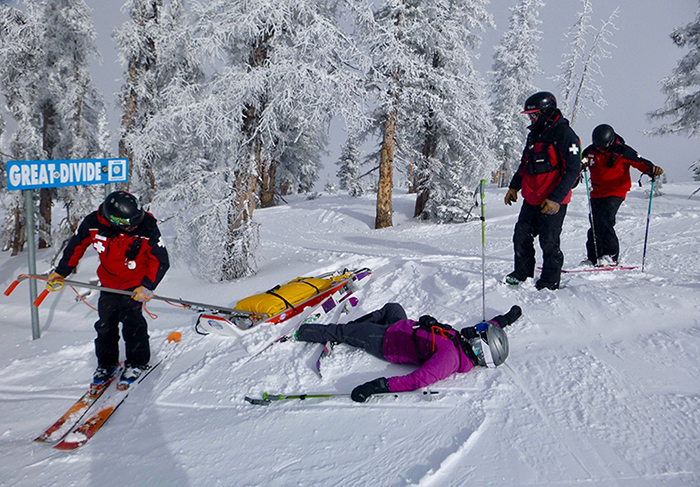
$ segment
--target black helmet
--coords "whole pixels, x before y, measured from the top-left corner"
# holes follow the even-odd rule
[[[102,215],[113,227],[127,231],[133,231],[144,219],[145,213],[138,199],[132,194],[122,191],[115,191],[107,196],[102,206]]]
[[[541,91],[543,92],[538,92],[528,97],[524,105],[524,110],[520,113],[525,114],[534,114],[541,111],[547,117],[551,116],[557,108],[557,102],[555,97],[551,92]]]
[[[598,149],[604,149],[609,147],[615,142],[616,138],[616,134],[613,128],[609,125],[605,124],[601,124],[594,129],[592,133],[592,137],[593,145]]]

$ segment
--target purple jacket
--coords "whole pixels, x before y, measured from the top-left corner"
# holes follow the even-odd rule
[[[413,327],[418,322],[406,319],[397,322],[389,327],[384,335],[383,346],[383,354],[390,363],[421,365],[418,369],[407,375],[388,378],[389,390],[393,392],[412,391],[431,384],[447,377],[457,372],[467,372],[475,366],[461,349],[457,348],[451,339],[445,338],[438,333],[432,333],[426,330],[418,329],[416,335],[417,341],[423,356],[424,362],[419,359],[413,337]]]

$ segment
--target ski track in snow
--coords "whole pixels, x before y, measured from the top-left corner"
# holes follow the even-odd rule
[[[183,332],[182,341],[169,361],[148,380],[151,387],[139,387],[94,438],[77,452],[65,453],[30,441],[81,395],[95,366],[93,347],[95,313],[66,293],[53,293],[41,307],[42,338],[32,342],[26,283],[5,300],[0,310],[3,339],[0,352],[0,486],[116,486],[124,484],[158,486],[305,486],[329,484],[348,486],[573,486],[620,487],[691,486],[700,485],[700,381],[696,370],[700,353],[700,263],[696,257],[700,226],[700,198],[687,199],[695,184],[666,184],[661,197],[654,197],[644,273],[638,270],[564,275],[561,290],[537,292],[531,279],[516,289],[500,282],[512,268],[512,232],[520,206],[503,206],[504,190],[488,187],[486,202],[486,319],[507,311],[515,303],[523,308],[523,317],[508,331],[512,351],[506,366],[450,377],[431,387],[440,394],[374,398],[360,406],[346,397],[282,401],[266,407],[247,404],[242,397],[274,393],[348,392],[356,385],[380,376],[406,374],[413,368],[389,364],[341,344],[323,361],[321,378],[313,368],[317,346],[291,342],[277,343],[255,357],[250,357],[281,333],[279,327],[261,326],[237,338],[198,335],[193,329],[196,314],[158,304],[148,305],[160,318],[149,322],[153,348],[173,329]],[[411,219],[414,196],[397,193],[394,202],[394,228],[373,231],[374,200],[325,195],[313,202],[292,196],[289,205],[256,211],[263,247],[257,276],[221,285],[196,282],[185,268],[173,267],[158,290],[162,294],[230,306],[243,297],[299,276],[369,266],[374,274],[359,290],[360,306],[350,312],[351,319],[391,301],[400,302],[413,319],[427,313],[458,327],[481,321],[481,225],[478,220],[458,225],[425,224]],[[641,266],[648,199],[643,189],[634,188],[619,211],[617,227],[624,264]],[[588,213],[584,187],[576,190],[561,236],[566,268],[573,268],[584,258]],[[1,284],[7,286],[24,268],[26,256],[14,257],[0,255]],[[86,281],[93,275],[97,257],[88,253],[76,279]],[[52,254],[41,250],[39,272],[46,270]]]

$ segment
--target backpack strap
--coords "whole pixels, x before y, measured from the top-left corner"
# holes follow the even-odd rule
[[[420,329],[424,330],[430,334],[432,343],[432,353],[435,349],[435,332],[439,333],[442,337],[450,340],[457,348],[459,360],[459,368],[462,369],[462,355],[459,353],[461,349],[473,363],[476,363],[476,357],[470,347],[464,350],[460,343],[459,332],[449,325],[440,323],[433,317],[426,315],[420,318],[418,324],[413,326],[412,336],[417,356],[422,363],[430,357],[424,357],[418,342],[417,335],[417,331]],[[471,357],[469,354],[471,351]]]

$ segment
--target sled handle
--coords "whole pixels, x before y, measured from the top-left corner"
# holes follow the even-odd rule
[[[15,281],[11,283],[9,287],[4,291],[4,295],[7,296],[9,296],[19,284],[20,282],[19,280],[15,280]]]
[[[39,307],[44,300],[48,295],[51,292],[47,289],[44,289],[42,292],[33,303],[34,307]]]

